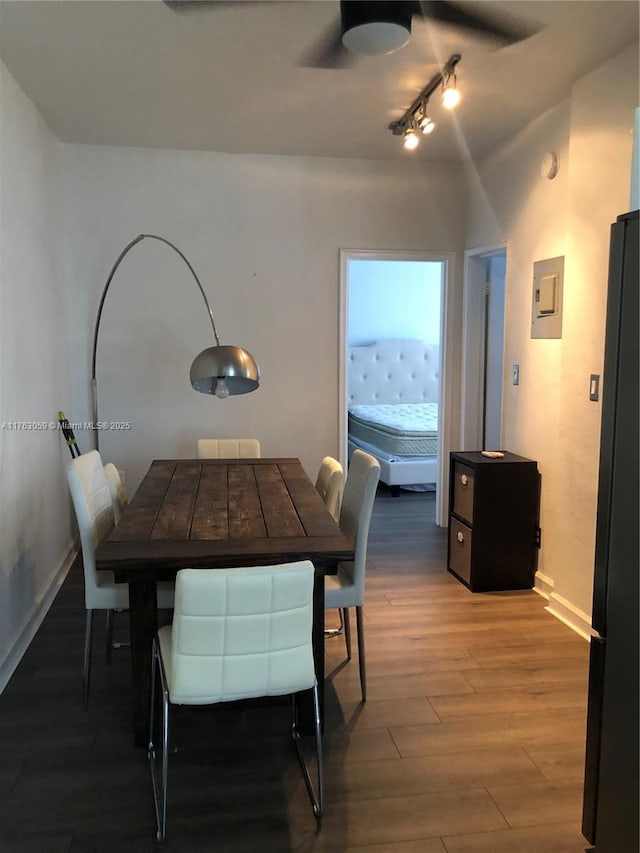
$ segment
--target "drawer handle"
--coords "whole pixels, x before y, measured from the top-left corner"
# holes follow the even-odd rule
[[[460,479],[461,485],[465,488],[468,484],[469,479],[467,475],[465,474],[461,474]]]
[[[464,536],[462,532],[460,531],[458,531],[457,535],[457,539],[459,543],[463,543],[464,541]]]

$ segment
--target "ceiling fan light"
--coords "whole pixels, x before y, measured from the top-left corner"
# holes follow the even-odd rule
[[[344,47],[355,53],[373,55],[389,54],[403,47],[409,40],[411,33],[410,28],[398,23],[378,21],[365,23],[353,27],[343,32],[342,41]]]
[[[418,146],[419,142],[419,138],[415,132],[415,129],[411,126],[405,130],[403,142],[404,146],[407,150],[414,150]]]

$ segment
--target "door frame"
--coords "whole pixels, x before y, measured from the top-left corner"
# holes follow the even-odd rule
[[[452,351],[454,338],[450,326],[454,319],[452,303],[456,297],[452,291],[455,280],[455,253],[417,251],[341,249],[339,253],[340,265],[339,374],[339,400],[338,431],[340,460],[346,470],[348,457],[347,442],[347,375],[348,261],[353,260],[378,260],[438,262],[442,264],[440,325],[440,378],[438,420],[438,481],[436,489],[436,525],[446,527],[448,523],[448,505],[449,453],[451,448],[452,390],[449,378],[452,374],[454,360]]]
[[[506,321],[509,292],[507,287],[509,255],[507,241],[466,250],[464,257],[463,291],[462,344],[460,419],[460,432],[461,446],[463,450],[478,450],[481,442],[483,419],[483,400],[481,391],[484,379],[484,363],[486,307],[485,294],[484,260],[492,256],[505,254],[505,290],[504,309],[505,331],[502,344],[503,364],[503,393],[502,398],[504,402],[504,361],[506,345]],[[504,435],[503,405],[500,418],[501,426],[501,441]]]

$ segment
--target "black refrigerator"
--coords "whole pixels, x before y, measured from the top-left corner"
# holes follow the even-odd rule
[[[602,407],[602,421],[598,493],[592,626],[597,635],[591,638],[584,793],[582,831],[596,853],[639,853],[639,705],[638,694],[639,670],[639,421],[638,410],[639,388],[639,212],[635,211],[618,217],[611,230]]]

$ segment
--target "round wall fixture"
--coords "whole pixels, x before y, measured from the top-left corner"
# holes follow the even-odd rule
[[[558,156],[553,152],[547,152],[542,159],[540,166],[540,172],[541,176],[550,180],[556,177],[558,170]]]

